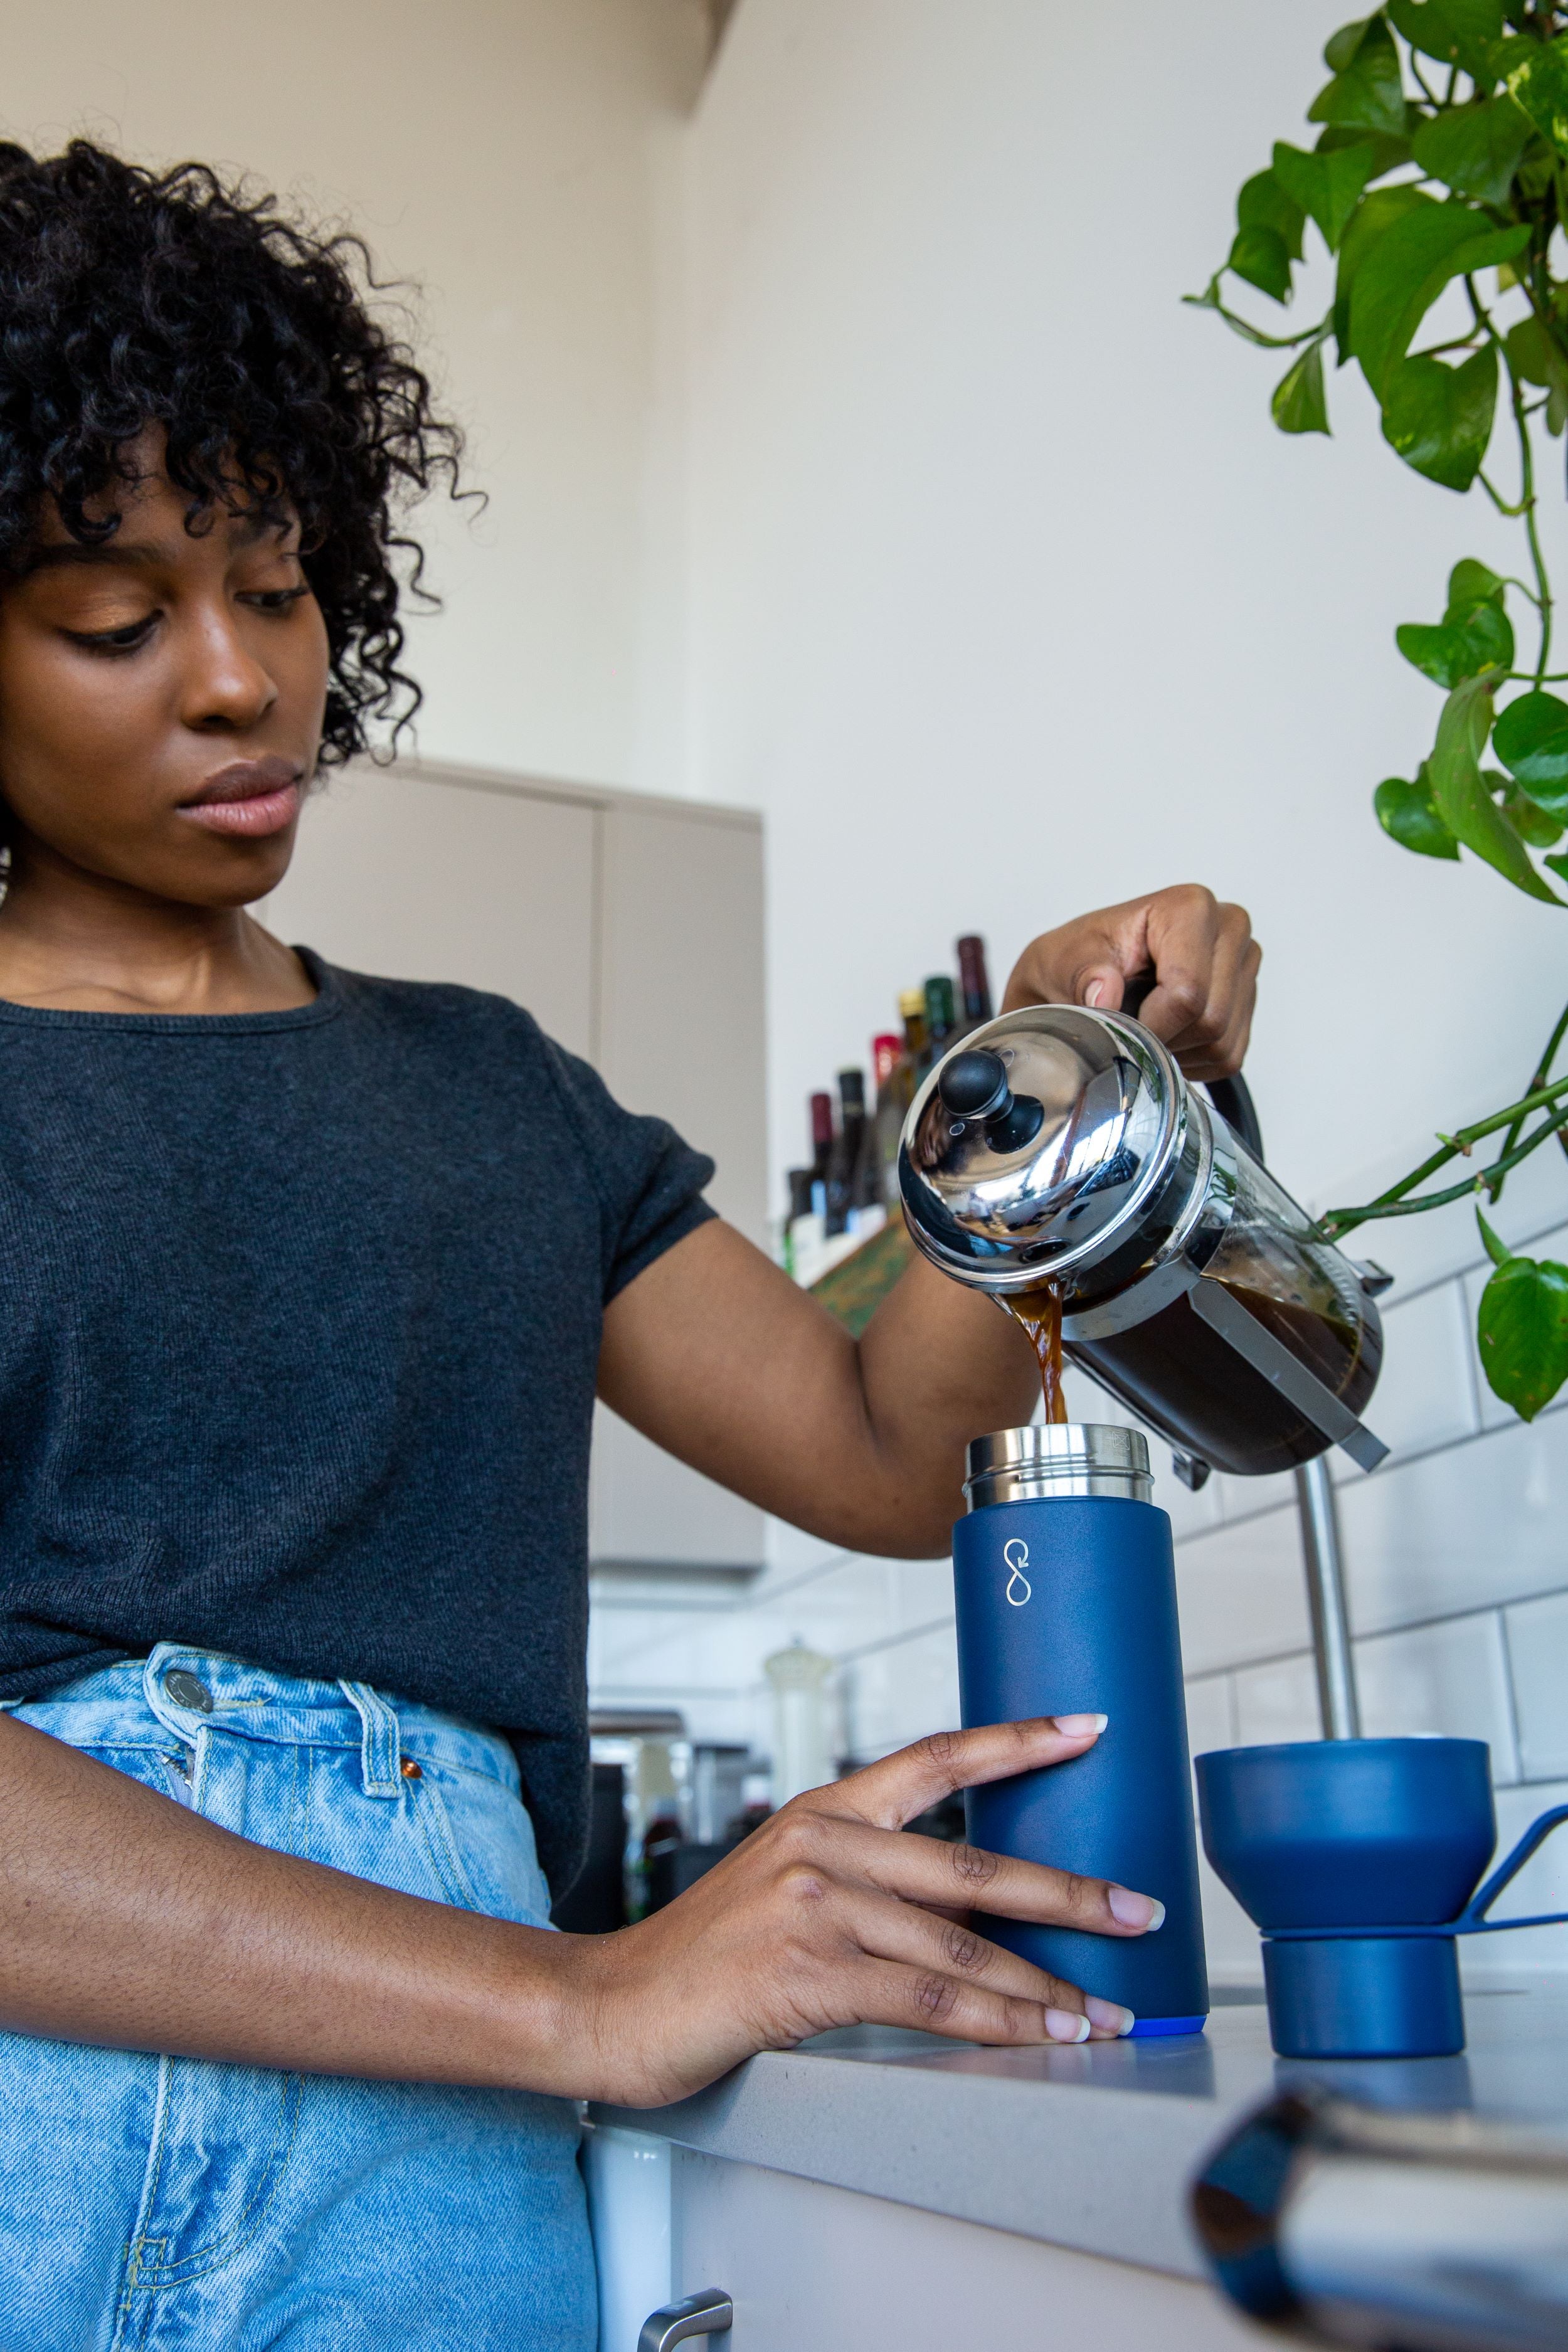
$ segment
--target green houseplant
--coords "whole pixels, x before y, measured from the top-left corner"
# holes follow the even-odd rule
[[[1467,557],[1453,566],[1440,618],[1397,627],[1397,650],[1443,692],[1431,748],[1412,776],[1384,779],[1373,796],[1377,819],[1395,842],[1417,855],[1457,861],[1466,849],[1529,897],[1568,908],[1568,700],[1552,689],[1568,681],[1568,668],[1552,669],[1553,597],[1540,528],[1538,484],[1568,423],[1568,10],[1530,0],[1389,0],[1385,7],[1335,32],[1323,53],[1331,78],[1308,108],[1313,144],[1276,143],[1270,163],[1240,188],[1230,254],[1204,293],[1184,299],[1215,313],[1251,345],[1290,354],[1271,397],[1273,421],[1286,434],[1329,433],[1326,366],[1353,364],[1380,408],[1383,436],[1407,466],[1453,493],[1479,488],[1521,531],[1517,577]],[[1472,1199],[1493,1269],[1478,1307],[1479,1357],[1493,1391],[1528,1420],[1568,1381],[1568,1266],[1508,1251],[1484,1217],[1514,1166],[1552,1139],[1568,1154],[1568,1074],[1557,1074],[1568,1029],[1565,1006],[1518,1098],[1457,1132],[1375,1201],[1329,1210],[1318,1230],[1333,1240],[1365,1223]],[[1268,331],[1235,305],[1259,293],[1281,309],[1290,302],[1310,231],[1334,259],[1333,297],[1321,317],[1294,334]],[[1508,452],[1506,488],[1488,468],[1495,437]],[[1521,659],[1513,614],[1531,642]]]

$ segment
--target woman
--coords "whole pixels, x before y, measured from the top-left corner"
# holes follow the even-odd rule
[[[53,161],[0,154],[0,791],[11,866],[0,923],[0,2344],[46,2347],[589,2347],[595,2325],[573,2098],[656,2104],[694,2089],[752,2052],[850,2021],[909,2021],[988,2042],[1069,2041],[1126,2031],[1126,2012],[993,1948],[963,1925],[965,1906],[1135,1936],[1159,1925],[1144,1895],[897,1833],[951,1790],[1084,1753],[1102,1723],[1089,1716],[942,1736],[792,1804],[667,1912],[606,1939],[548,1932],[548,1889],[572,1878],[584,1818],[584,1486],[593,1393],[704,1473],[837,1544],[898,1555],[942,1550],[968,1436],[1029,1415],[1033,1360],[992,1308],[917,1266],[856,1344],[701,1202],[710,1167],[659,1121],[629,1116],[511,1004],[465,991],[360,979],[279,943],[243,910],[279,881],[311,780],[412,702],[397,664],[397,501],[454,474],[455,447],[412,361],[360,304],[348,247],[318,241],[191,166],[156,179],[81,142]],[[1144,1013],[1199,1077],[1235,1069],[1245,1048],[1258,956],[1243,914],[1188,887],[1080,919],[1034,942],[1008,995],[1118,1003],[1124,975],[1155,965]]]

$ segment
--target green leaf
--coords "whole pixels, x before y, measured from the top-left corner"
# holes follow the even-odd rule
[[[1408,138],[1331,126],[1321,131],[1312,151],[1319,155],[1330,155],[1350,146],[1371,145],[1372,163],[1368,177],[1370,183],[1410,161],[1411,152]]]
[[[1513,630],[1500,604],[1488,600],[1463,609],[1462,618],[1452,604],[1445,616],[1446,623],[1458,627],[1465,645],[1466,676],[1491,668],[1505,672],[1513,667],[1515,646]]]
[[[1276,231],[1260,226],[1240,229],[1234,241],[1226,265],[1237,275],[1280,303],[1288,302],[1291,289],[1291,267],[1289,252],[1283,237]]]
[[[1530,798],[1553,816],[1568,823],[1568,703],[1543,690],[1533,690],[1511,701],[1499,717],[1493,740],[1493,751]]]
[[[1440,203],[1417,195],[1415,204],[1372,242],[1356,268],[1351,290],[1350,345],[1374,393],[1382,399],[1385,377],[1405,354],[1426,311],[1454,278],[1510,258],[1529,244],[1531,230],[1524,223],[1499,231],[1478,208],[1454,201]]]
[[[1482,781],[1527,846],[1537,849],[1549,849],[1562,837],[1563,826],[1525,793],[1511,779],[1494,769],[1482,769]]]
[[[1563,880],[1568,883],[1568,855],[1546,856],[1542,862]]]
[[[1280,142],[1274,146],[1272,179],[1293,204],[1314,220],[1331,251],[1336,250],[1350,217],[1370,177],[1375,154],[1374,142],[1364,140],[1329,152],[1309,153]]]
[[[1476,559],[1461,559],[1452,569],[1448,582],[1446,620],[1458,625],[1468,617],[1479,604],[1490,602],[1500,606],[1504,602],[1506,583],[1484,563]]]
[[[1322,52],[1324,61],[1336,75],[1349,67],[1371,20],[1365,18],[1352,21],[1338,30],[1331,37]]]
[[[1560,435],[1568,422],[1568,358],[1552,332],[1542,320],[1532,315],[1511,327],[1504,341],[1512,372],[1523,382],[1546,386],[1549,395],[1545,420],[1550,432]]]
[[[1405,127],[1405,109],[1397,47],[1382,14],[1367,18],[1352,47],[1347,52],[1349,26],[1330,44],[1325,55],[1345,56],[1346,60],[1309,109],[1309,121],[1398,135]]]
[[[1498,371],[1495,349],[1489,343],[1457,368],[1431,357],[1401,358],[1384,373],[1382,429],[1390,445],[1415,471],[1458,492],[1468,491],[1484,460],[1495,417]]]
[[[1493,53],[1492,65],[1500,74],[1510,95],[1539,130],[1561,152],[1568,153],[1568,35],[1544,44],[1525,36],[1501,42]]]
[[[1373,794],[1374,812],[1383,829],[1400,845],[1416,854],[1458,861],[1459,857],[1459,846],[1436,811],[1425,764],[1414,783],[1399,778],[1384,779]]]
[[[1279,383],[1272,396],[1271,414],[1279,430],[1290,434],[1330,433],[1322,373],[1322,349],[1321,341],[1312,342]]]
[[[1412,153],[1423,171],[1457,192],[1499,206],[1506,203],[1516,169],[1534,131],[1531,124],[1510,98],[1504,96],[1441,113],[1422,122],[1412,137]]]
[[[1491,1390],[1526,1421],[1531,1421],[1568,1380],[1568,1265],[1510,1255],[1493,1271],[1481,1295],[1478,1311],[1478,1334],[1481,1364]]]
[[[1445,65],[1457,65],[1474,79],[1489,79],[1489,48],[1501,34],[1503,16],[1501,0],[1390,0],[1388,13],[1396,30],[1417,50]]]
[[[1476,1212],[1477,1222],[1485,1248],[1494,1265],[1500,1265],[1508,1262],[1512,1254],[1489,1224],[1478,1205]]]
[[[1300,261],[1303,257],[1304,208],[1289,193],[1271,170],[1264,170],[1245,183],[1237,195],[1237,213],[1238,229],[1263,228],[1274,231],[1283,241],[1290,258]]]
[[[1463,665],[1464,645],[1458,629],[1444,625],[1400,625],[1395,631],[1396,646],[1406,660],[1447,692],[1467,674]]]
[[[1559,906],[1562,902],[1535,868],[1521,840],[1485,788],[1479,765],[1491,723],[1493,686],[1486,677],[1473,677],[1462,680],[1450,694],[1443,709],[1429,767],[1436,809],[1452,835],[1526,894]]]

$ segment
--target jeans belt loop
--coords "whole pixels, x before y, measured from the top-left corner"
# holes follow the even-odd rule
[[[395,1712],[378,1693],[366,1685],[343,1679],[339,1685],[359,1715],[362,1725],[361,1759],[363,1793],[369,1798],[397,1799],[404,1793],[400,1767],[400,1730]]]

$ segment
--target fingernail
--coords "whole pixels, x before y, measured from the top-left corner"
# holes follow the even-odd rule
[[[1085,2012],[1091,2025],[1115,2032],[1119,2036],[1125,2036],[1130,2032],[1135,2021],[1134,2013],[1123,2006],[1091,1996],[1085,1996]]]
[[[1058,1733],[1071,1738],[1097,1735],[1106,1728],[1109,1717],[1103,1714],[1079,1713],[1056,1716],[1053,1719]]]
[[[1119,1925],[1152,1933],[1161,1926],[1165,1916],[1165,1907],[1163,1902],[1112,1884],[1108,1890],[1109,1907]]]
[[[1103,983],[1097,980],[1090,983],[1085,993],[1085,1004],[1091,1008],[1098,1006],[1104,992]]]
[[[1048,2036],[1057,2042],[1078,2043],[1087,2039],[1091,2028],[1088,2015],[1049,2008],[1045,2011],[1045,2022]]]

